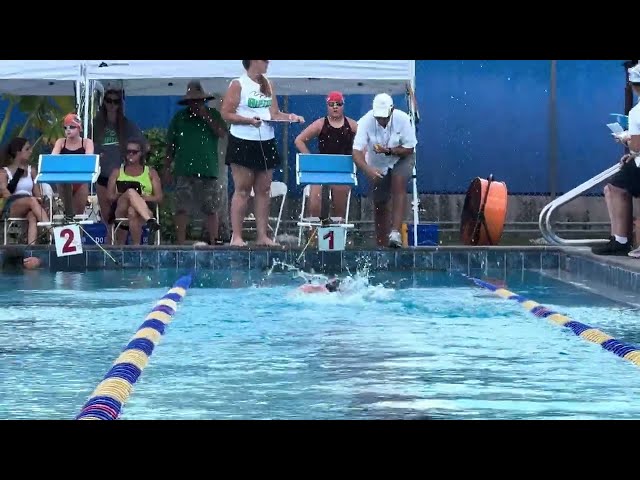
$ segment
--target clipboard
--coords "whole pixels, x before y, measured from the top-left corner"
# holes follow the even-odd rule
[[[137,190],[138,194],[142,195],[142,191],[141,184],[138,182],[126,181],[117,181],[116,184],[117,189],[118,193],[123,193],[127,191],[128,189],[132,189]]]
[[[282,120],[266,119],[262,119],[261,118],[262,122],[273,123],[299,123],[297,122],[293,122],[290,120]]]

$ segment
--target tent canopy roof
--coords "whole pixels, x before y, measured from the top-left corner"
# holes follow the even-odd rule
[[[384,91],[391,94],[404,93],[407,83],[412,80],[414,69],[414,60],[272,60],[267,75],[273,82],[275,90],[279,95],[323,95],[332,90],[339,90],[346,94],[370,94]],[[104,86],[111,80],[122,80],[127,94],[132,96],[147,95],[184,95],[188,82],[193,79],[199,79],[207,91],[219,94],[225,92],[230,81],[243,73],[242,60],[106,60],[102,61],[90,60],[87,69],[88,79],[99,80]]]

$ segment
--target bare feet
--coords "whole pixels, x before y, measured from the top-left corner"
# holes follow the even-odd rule
[[[259,246],[278,246],[280,245],[268,237],[258,237],[256,240],[256,245]]]
[[[232,236],[232,238],[230,242],[230,246],[235,247],[246,247],[247,245],[247,243],[240,238],[236,238],[235,236]]]

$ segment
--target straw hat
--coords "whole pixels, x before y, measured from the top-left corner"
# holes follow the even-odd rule
[[[186,95],[177,103],[181,105],[185,105],[191,100],[204,100],[205,102],[214,99],[215,97],[209,93],[204,91],[200,81],[192,80],[188,85]]]

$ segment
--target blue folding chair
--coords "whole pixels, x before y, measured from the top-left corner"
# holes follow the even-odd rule
[[[35,183],[47,183],[52,185],[59,184],[77,184],[86,183],[90,184],[90,194],[93,194],[93,187],[100,173],[99,155],[91,154],[48,154],[39,156],[38,173],[36,177]],[[49,209],[49,222],[39,222],[38,226],[50,227],[57,223],[61,224],[63,221],[63,216],[56,216],[54,219],[53,209]],[[73,218],[82,224],[91,224],[97,222],[88,220],[85,215],[77,215]]]
[[[309,195],[311,185],[349,185],[353,188],[358,184],[355,164],[351,155],[304,154],[298,153],[296,157],[296,185],[305,185],[301,210],[300,214],[298,242],[300,246],[302,239],[302,232],[304,227],[323,227],[341,226],[345,228],[353,228],[354,225],[348,223],[351,194],[350,190],[347,199],[346,218],[331,217],[331,223],[323,225],[319,217],[305,217],[306,200]]]

